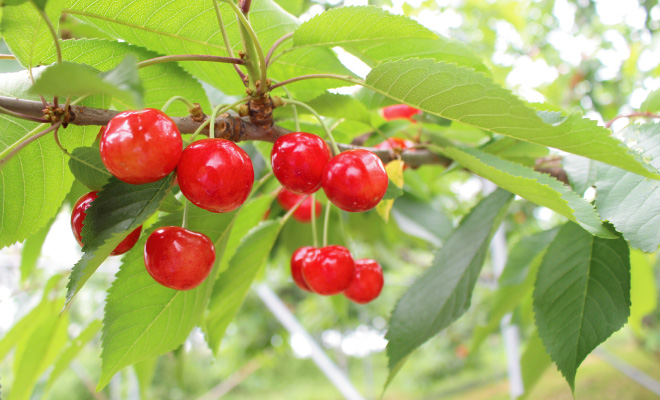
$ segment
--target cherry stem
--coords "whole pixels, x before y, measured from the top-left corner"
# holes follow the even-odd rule
[[[137,64],[138,69],[154,65],[165,63],[183,61],[202,61],[224,63],[239,65],[243,65],[244,61],[238,58],[234,58],[232,53],[231,57],[226,57],[207,55],[178,55],[162,56],[142,61]]]
[[[300,132],[300,124],[298,115],[297,108],[296,106],[292,104],[292,111],[295,127],[296,132]],[[282,87],[286,94],[288,99],[290,100],[294,100],[294,99],[290,91],[286,87]]]
[[[312,214],[311,225],[313,240],[313,245],[314,247],[318,247],[318,237],[316,223],[316,195],[314,192],[311,196],[312,208]]]
[[[328,240],[328,235],[329,219],[330,211],[332,204],[329,200],[326,207],[326,210],[324,219],[323,240],[323,247],[327,246]]]
[[[182,228],[187,229],[188,223],[188,209],[189,201],[184,197],[183,213],[182,218]]]
[[[297,209],[309,196],[309,195],[303,197],[289,210],[286,213],[282,218],[282,224],[284,224]]]
[[[644,112],[638,112],[625,115],[619,115],[614,118],[608,122],[605,126],[605,128],[610,128],[613,123],[618,120],[622,118],[628,118],[641,117],[653,119],[660,119],[660,115],[652,113],[648,111]]]
[[[62,54],[58,37],[55,28],[44,9],[42,9],[35,5],[35,7],[43,20],[44,20],[53,39],[55,47],[57,58],[57,63],[62,63]]]
[[[189,111],[195,107],[195,105],[187,99],[181,96],[174,96],[168,100],[163,106],[160,110],[165,113],[170,106],[176,101],[179,101],[183,103],[187,106],[188,111]]]
[[[290,99],[286,99],[285,102],[287,104],[293,104],[298,105],[306,109],[312,113],[317,119],[322,126],[325,131],[327,136],[330,141],[334,151],[335,155],[341,153],[334,138],[331,131],[325,123],[321,116],[311,107],[305,103]]]
[[[41,132],[35,133],[39,128],[44,127],[41,125],[27,134],[23,139],[11,146],[6,149],[0,153],[0,169],[2,169],[10,159],[14,156],[21,150],[31,143],[49,133],[55,130],[61,126],[61,122],[58,122]]]
[[[55,141],[58,146],[63,152],[63,153],[69,157],[72,155],[68,152],[68,151],[61,143],[59,137],[59,127],[54,130],[54,137]]]
[[[286,80],[280,82],[272,86],[271,89],[272,90],[285,85],[296,82],[309,79],[332,79],[341,80],[359,85],[364,86],[366,85],[365,81],[355,78],[349,76],[332,74],[310,74],[308,75],[303,75]]]
[[[50,122],[42,118],[35,117],[20,113],[9,110],[3,107],[0,107],[0,113],[6,114],[14,117],[31,121],[41,123],[47,123]]]
[[[16,60],[16,57],[14,55],[8,54],[0,54],[0,59],[12,60]]]
[[[230,58],[235,58],[234,53],[225,28],[222,16],[220,10],[219,5],[217,0],[213,0],[214,7],[223,39],[227,52]],[[238,64],[234,64],[234,67],[240,78],[245,85],[246,75],[242,72],[238,66]],[[245,64],[243,60],[241,60],[241,64]]]
[[[283,36],[274,43],[269,50],[266,57],[265,61],[267,66],[270,65],[271,59],[274,52],[282,43],[289,39],[293,37],[293,33],[288,33]]]

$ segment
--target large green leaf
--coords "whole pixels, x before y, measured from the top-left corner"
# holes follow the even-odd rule
[[[577,193],[581,195],[591,186],[595,185],[597,177],[597,169],[599,162],[575,155],[569,155],[563,158],[562,163],[564,169],[567,175],[572,188]]]
[[[12,53],[22,65],[28,68],[50,64],[45,62],[47,55],[54,49],[53,39],[47,26],[33,4],[28,2],[16,7],[6,7],[2,14],[2,30],[3,38]],[[65,0],[50,0],[47,5],[46,12],[57,31],[61,13],[64,6]]]
[[[492,236],[502,220],[513,197],[512,193],[499,189],[480,202],[461,222],[436,255],[432,265],[424,274],[417,279],[398,302],[392,313],[386,338],[388,341],[387,350],[390,372],[388,380],[388,384],[411,352],[460,317],[470,306],[472,292],[484,262]]]
[[[600,164],[597,168],[597,175],[596,186],[597,190],[596,205],[602,217],[612,223],[634,247],[639,248],[646,252],[655,252],[660,244],[660,231],[657,227],[660,222],[660,183],[625,171],[618,168]],[[660,124],[650,123],[629,128],[625,133],[625,140],[634,143],[653,167],[660,168]]]
[[[72,152],[68,163],[71,171],[76,179],[92,190],[100,190],[108,181],[113,176],[106,168],[102,161],[98,147],[79,147]]]
[[[122,240],[130,233],[141,225],[157,211],[163,200],[170,191],[173,183],[173,175],[169,176],[159,181],[142,185],[134,185],[122,182],[113,177],[109,181],[98,194],[98,198],[94,200],[86,211],[86,216],[82,231],[82,236],[84,244],[82,257],[73,268],[68,285],[67,300],[67,306],[89,278]]]
[[[209,312],[205,322],[205,330],[208,336],[207,341],[213,352],[217,352],[227,327],[237,314],[259,270],[263,267],[279,233],[282,227],[282,219],[264,221],[258,225],[244,237],[230,261],[227,270],[220,275],[213,289],[212,299],[209,305]]]
[[[603,237],[610,238],[614,237],[612,233],[604,227],[597,213],[592,205],[551,176],[537,172],[532,169],[500,158],[494,155],[482,152],[472,148],[460,148],[452,147],[443,149],[443,153],[473,172],[518,195],[530,201],[550,209],[577,223],[592,234]]]
[[[71,0],[65,12],[95,26],[105,32],[133,44],[143,46],[162,54],[198,54],[227,55],[212,2],[192,2],[185,0],[174,0],[152,7],[145,7],[142,3],[129,0],[109,2],[98,0]],[[279,81],[299,75],[324,72],[345,74],[348,70],[342,66],[329,49],[307,49],[310,51],[299,54],[293,53],[277,58],[270,68],[269,77]],[[251,3],[250,21],[265,51],[280,37],[295,30],[298,24],[297,20],[270,0],[256,0]],[[182,62],[181,64],[188,72],[220,89],[226,94],[244,95],[245,88],[231,65],[211,62]],[[241,47],[241,40],[235,16],[227,5],[220,6],[229,39],[236,54]],[[294,92],[300,87],[310,97],[309,89],[314,87],[317,96],[326,88],[346,85],[340,82],[310,81],[290,86]]]
[[[411,196],[402,195],[394,203],[391,212],[394,219],[401,230],[409,235],[417,237],[427,241],[433,245],[438,246],[444,241],[451,232],[453,228],[452,220],[441,210],[432,204],[417,200]]]
[[[577,225],[569,222],[562,227],[550,245],[539,269],[534,296],[534,311],[539,334],[548,353],[573,389],[577,368],[592,350],[623,326],[629,316],[630,308],[630,263],[628,246],[624,239],[607,240],[592,236]]]
[[[118,371],[127,366],[143,360],[163,354],[180,346],[185,340],[194,326],[200,323],[209,298],[235,213],[213,213],[191,206],[188,217],[188,229],[206,234],[214,243],[216,251],[216,262],[208,278],[196,288],[186,291],[179,291],[164,287],[151,278],[144,265],[143,251],[146,235],[138,243],[125,257],[116,278],[108,292],[106,303],[102,337],[101,374],[97,388],[102,389]],[[175,214],[171,214],[159,221],[158,226],[181,225],[182,216],[180,212]]]
[[[562,122],[553,124],[547,123],[532,108],[484,75],[473,70],[448,63],[438,62],[428,59],[407,59],[380,64],[369,73],[366,80],[366,86],[398,101],[421,109],[426,112],[518,139],[551,147],[607,163],[647,177],[660,179],[659,175],[615,138],[610,135],[610,130],[597,126],[595,121],[584,119],[577,115],[571,115]]]

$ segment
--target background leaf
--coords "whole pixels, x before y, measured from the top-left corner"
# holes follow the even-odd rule
[[[414,282],[398,302],[392,313],[386,338],[388,340],[387,351],[390,372],[388,384],[411,352],[457,319],[469,308],[473,289],[485,258],[491,238],[504,216],[513,195],[503,190],[497,190],[478,204],[463,220],[436,255],[432,266]]]
[[[43,244],[54,220],[51,220],[42,228],[38,232],[31,236],[24,242],[21,254],[20,268],[21,276],[21,282],[24,283],[33,273],[37,266]]]
[[[548,249],[539,269],[534,296],[534,311],[539,334],[547,351],[573,390],[577,368],[590,352],[617,330],[621,328],[628,318],[630,310],[630,263],[628,246],[624,239],[607,240],[592,236],[575,224],[567,223],[560,230]]]
[[[543,374],[552,363],[550,356],[546,353],[545,348],[537,330],[535,330],[528,340],[520,361],[520,367],[522,374],[523,386],[525,390],[524,394],[517,399],[523,399],[528,398],[537,382],[540,380]]]
[[[108,181],[113,176],[106,168],[102,161],[98,147],[78,147],[72,152],[68,162],[70,170],[79,181],[92,190],[100,190]]]

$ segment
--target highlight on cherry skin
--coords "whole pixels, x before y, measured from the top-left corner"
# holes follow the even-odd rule
[[[383,118],[388,121],[399,119],[406,119],[414,123],[416,123],[413,116],[422,114],[422,111],[418,109],[405,104],[399,104],[383,107],[382,112]]]
[[[310,133],[300,132],[293,132],[279,137],[275,142],[271,152],[271,162],[274,175],[285,188],[293,192],[301,194],[310,194],[315,192],[320,188],[324,169],[332,157],[330,150],[325,141],[318,136]]]
[[[384,284],[384,281],[382,268],[378,262],[372,259],[359,259],[355,261],[355,274],[350,286],[342,293],[349,299],[358,304],[365,304],[370,302],[377,298],[381,292]]]
[[[73,207],[71,215],[71,225],[74,236],[79,245],[82,247],[84,246],[82,239],[82,229],[87,216],[86,211],[91,205],[92,201],[98,197],[98,191],[92,191],[80,197],[76,202]],[[116,247],[111,253],[111,255],[120,255],[129,251],[136,243],[139,239],[142,228],[142,225],[134,230],[123,240]]]
[[[110,173],[122,181],[131,184],[144,184],[157,181],[168,175],[176,168],[182,153],[182,138],[177,126],[169,116],[159,110],[148,108],[142,110],[121,112],[110,120],[105,129],[101,128],[100,151],[102,161]]]
[[[360,212],[367,211],[375,207],[386,193],[389,181],[386,171],[380,159],[372,152],[362,149],[356,149],[343,152],[333,157],[326,167],[323,177],[322,186],[326,195],[331,202],[342,210],[353,212]]]
[[[319,248],[314,252],[308,251],[308,256],[304,257],[302,264],[302,274],[305,282],[310,289],[315,293],[322,295],[332,295],[342,293],[350,284],[354,275],[355,264],[353,258],[348,249],[342,246],[334,245]]]
[[[305,197],[305,195],[296,194],[284,188],[282,188],[278,193],[277,200],[281,207],[286,211],[288,211],[294,207],[299,201]],[[294,219],[302,223],[310,223],[312,219],[312,199],[309,195],[296,210],[292,214]],[[317,219],[320,217],[322,210],[322,205],[318,200],[314,200],[314,215]]]
[[[229,140],[221,139],[203,139],[190,144],[183,152],[177,168],[177,178],[180,189],[184,196],[198,207],[214,212],[230,212],[241,206],[249,196],[254,182],[254,172],[251,160],[244,150]]]
[[[188,290],[193,289],[202,283],[208,276],[213,266],[216,256],[213,243],[206,235],[176,226],[166,226],[156,230],[148,237],[144,249],[144,260],[146,269],[153,279],[162,285],[175,290]]]

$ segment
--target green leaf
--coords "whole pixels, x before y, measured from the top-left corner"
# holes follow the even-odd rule
[[[128,55],[116,68],[105,73],[100,73],[90,66],[83,64],[78,64],[66,61],[50,66],[37,78],[31,91],[42,95],[63,96],[81,96],[95,94],[106,94],[120,99],[137,108],[142,108],[143,90],[138,75],[136,58]]]
[[[539,144],[607,163],[647,177],[659,179],[659,175],[615,138],[611,136],[609,130],[597,126],[596,122],[572,115],[560,124],[548,124],[541,119],[535,110],[484,75],[473,70],[455,65],[431,60],[408,59],[383,63],[377,66],[367,75],[366,86],[400,102],[408,104],[429,113],[525,141]]]
[[[490,307],[487,321],[485,325],[477,327],[472,337],[471,352],[476,351],[487,337],[498,328],[503,317],[520,305],[524,298],[532,293],[538,270],[547,248],[558,232],[558,228],[540,232],[522,239],[512,248],[505,267],[499,281],[499,286],[493,298],[488,300]]]
[[[24,67],[29,68],[50,64],[44,60],[54,47],[53,38],[46,24],[39,13],[31,3],[24,3],[16,7],[6,7],[2,14],[2,32],[3,38],[11,52]],[[65,0],[49,0],[46,9],[46,13],[57,31],[59,26],[60,16],[64,7]]]
[[[602,217],[612,223],[634,247],[639,248],[646,252],[655,252],[660,244],[660,230],[656,228],[660,222],[660,183],[622,170],[617,168],[600,164],[598,168],[596,185],[597,189],[596,205]],[[660,168],[660,124],[650,123],[629,128],[625,133],[625,139],[635,144],[642,151],[644,156],[653,167]]]
[[[649,112],[653,113],[654,112],[660,112],[660,90],[656,90],[651,92],[647,97],[640,107],[640,111]]]
[[[117,372],[128,365],[166,353],[179,347],[185,340],[194,326],[200,323],[209,298],[235,213],[213,213],[191,206],[188,217],[188,229],[206,234],[214,243],[216,252],[216,262],[208,278],[197,287],[187,291],[179,291],[167,288],[157,283],[148,273],[144,265],[143,250],[147,234],[136,245],[125,257],[107,296],[102,337],[101,374],[97,389],[103,388]],[[158,222],[157,226],[177,226],[181,224],[182,213],[168,215]]]
[[[501,189],[496,191],[480,202],[461,222],[435,256],[432,266],[414,282],[398,302],[392,313],[386,338],[388,341],[387,350],[390,371],[387,386],[410,353],[461,316],[470,307],[471,295],[484,262],[492,236],[502,221],[513,195]]]
[[[597,177],[598,162],[582,157],[574,155],[569,155],[563,158],[562,163],[569,179],[569,181],[574,191],[579,194],[584,194],[588,188],[595,185]]]
[[[124,183],[113,177],[109,181],[98,194],[98,198],[94,200],[86,211],[86,219],[82,231],[84,255],[73,268],[67,288],[67,306],[89,278],[114,249],[127,235],[147,221],[158,209],[165,196],[171,191],[173,176],[171,175],[159,181],[142,185],[135,185]]]
[[[473,172],[491,181],[499,186],[516,194],[532,202],[550,209],[577,223],[592,234],[607,238],[614,238],[613,234],[604,227],[597,213],[592,205],[551,176],[537,172],[532,169],[471,148],[446,148],[441,151],[446,155]]]
[[[298,17],[302,14],[305,9],[309,7],[309,1],[305,0],[276,0],[276,3],[280,6],[286,11],[291,14]]]
[[[9,400],[28,400],[40,376],[55,360],[67,341],[67,331],[69,319],[69,314],[58,315],[58,310],[62,305],[63,301],[54,301],[49,303],[49,308],[46,316],[33,331],[30,336],[19,342],[14,358],[14,374],[15,378],[12,386],[12,390],[7,398]]]
[[[227,270],[220,275],[214,286],[208,314],[205,323],[205,330],[208,336],[207,342],[214,353],[217,353],[227,327],[237,314],[258,272],[264,265],[282,227],[282,222],[281,220],[270,220],[262,222],[258,225],[245,236],[230,261]]]
[[[379,7],[371,6],[354,6],[348,7],[332,8],[314,17],[300,26],[294,33],[293,39],[295,47],[315,46],[327,46],[331,47],[354,43],[367,42],[395,41],[403,38],[434,39],[438,38],[435,34],[417,22],[405,16],[391,14]]]
[[[50,374],[46,387],[46,392],[50,389],[57,379],[64,371],[68,369],[71,363],[83,349],[87,343],[91,341],[101,329],[102,325],[102,320],[93,320],[76,338],[72,340],[68,347],[61,353],[55,362],[53,369]]]
[[[439,246],[447,237],[453,229],[453,223],[444,212],[433,205],[433,204],[416,200],[412,197],[404,194],[395,201],[391,213],[394,219],[401,230],[409,235],[417,237],[427,241],[435,246]]]
[[[168,213],[172,213],[183,210],[183,204],[175,197],[173,193],[170,192],[165,198],[163,202],[159,208],[159,212],[160,211]]]
[[[72,152],[69,161],[69,167],[75,178],[92,190],[100,190],[108,181],[113,176],[106,168],[101,159],[98,147],[79,147]]]
[[[628,318],[630,310],[630,263],[628,246],[624,239],[607,240],[592,236],[577,225],[569,222],[562,227],[554,240],[550,245],[539,269],[534,296],[534,311],[539,334],[547,351],[573,390],[576,370],[589,353],[616,331],[621,328]]]
[[[517,399],[526,399],[532,391],[533,388],[540,379],[545,371],[552,363],[550,356],[546,353],[545,348],[537,330],[535,330],[528,340],[527,345],[522,355],[520,362],[520,366],[522,373],[522,377],[524,390],[524,394]]]
[[[129,43],[146,47],[163,55],[194,54],[227,55],[212,2],[191,2],[187,0],[172,0],[154,7],[145,7],[141,3],[128,0],[105,2],[94,0],[73,0],[67,3],[67,13]],[[269,69],[269,77],[277,81],[311,73],[350,73],[338,60],[330,49],[310,48],[308,52],[286,54],[274,60]],[[258,36],[262,48],[267,49],[280,37],[295,30],[298,25],[297,20],[270,0],[256,0],[251,3],[250,22]],[[245,88],[231,64],[200,62],[180,62],[181,66],[196,77],[209,83],[228,95],[244,95]],[[241,40],[234,13],[227,5],[221,4],[220,8],[229,40],[234,46],[235,54],[241,49]],[[293,84],[290,88],[295,94],[300,88],[305,94],[305,98],[315,97],[329,87],[345,86],[346,83],[314,80]]]
[[[320,114],[324,116],[355,121],[371,126],[371,117],[369,112],[363,104],[351,96],[329,93],[325,93],[306,103]],[[291,105],[278,110],[280,116],[292,116],[291,109],[295,106]],[[306,109],[298,106],[297,110],[298,114],[312,114]]]
[[[43,244],[54,220],[52,218],[47,224],[36,233],[28,238],[24,243],[21,255],[20,271],[21,273],[21,283],[24,283],[32,274],[37,266]]]
[[[386,200],[395,199],[403,195],[403,190],[396,185],[392,180],[388,180],[388,186],[387,190],[382,199],[382,200]]]
[[[139,386],[140,394],[140,399],[149,399],[149,390],[151,387],[154,375],[155,375],[158,357],[153,357],[142,360],[133,365],[137,378]]]
[[[638,250],[633,250],[630,257],[631,263],[631,306],[629,323],[635,334],[641,337],[645,334],[645,328],[643,324],[643,319],[657,308],[658,295],[653,268],[646,255]]]

